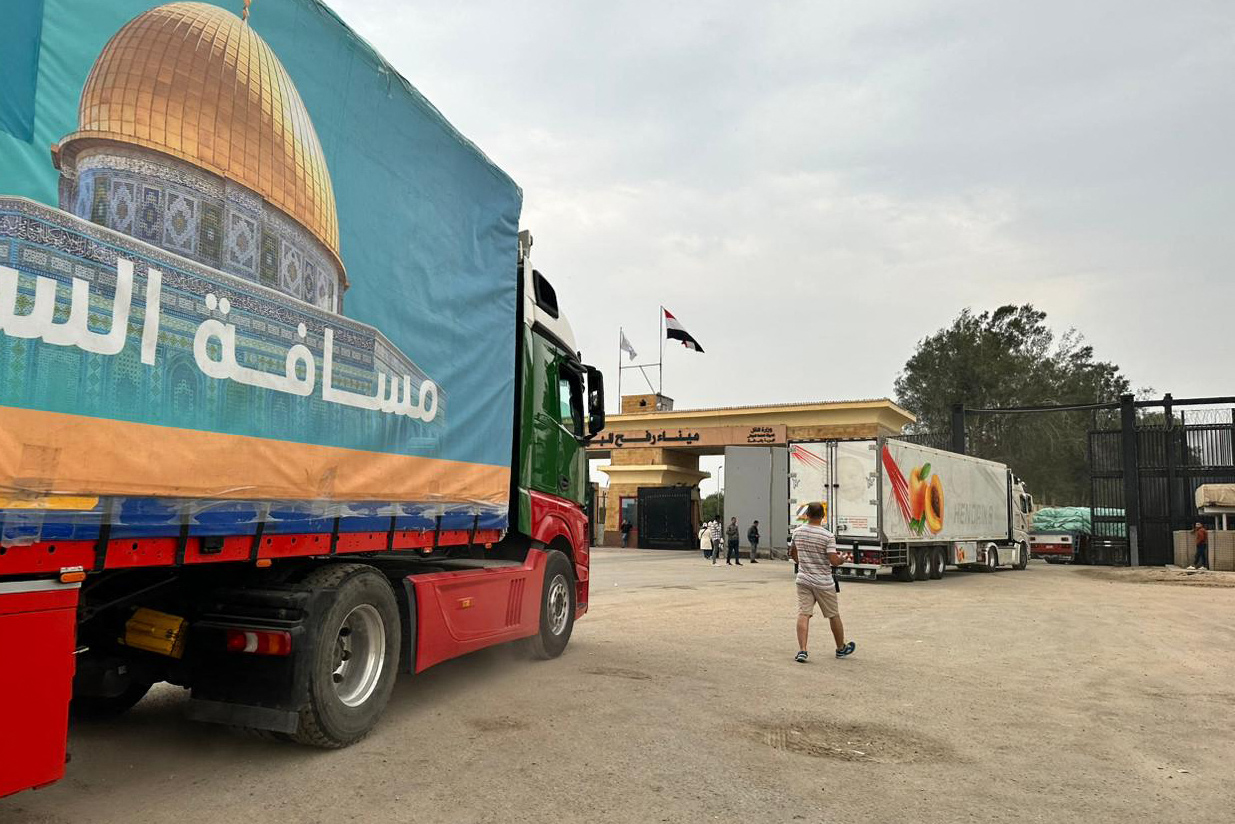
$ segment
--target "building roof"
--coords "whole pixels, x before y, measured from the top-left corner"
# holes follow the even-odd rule
[[[801,402],[771,403],[693,408],[678,408],[658,412],[651,409],[628,413],[614,413],[607,417],[619,417],[649,415],[668,416],[693,413],[708,413],[754,411],[765,412],[779,410],[802,410],[870,406],[876,405],[889,407],[915,421],[915,416],[888,398],[869,398],[867,399],[807,401]]]

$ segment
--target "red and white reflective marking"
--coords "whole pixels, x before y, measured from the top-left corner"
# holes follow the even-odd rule
[[[230,652],[280,656],[285,656],[290,654],[292,646],[291,632],[278,630],[253,630],[227,629],[226,634],[226,649]]]

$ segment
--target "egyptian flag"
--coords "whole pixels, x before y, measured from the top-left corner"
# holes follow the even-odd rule
[[[681,341],[684,347],[701,353],[704,351],[695,339],[688,333],[677,319],[667,310],[662,307],[664,318],[666,334],[667,338]]]

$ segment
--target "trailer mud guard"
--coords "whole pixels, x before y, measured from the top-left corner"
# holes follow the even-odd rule
[[[0,680],[0,764],[0,796],[51,783],[63,777],[66,758],[68,712],[74,671],[75,629],[80,584],[65,584],[52,580],[0,582],[0,658],[7,662],[23,661],[20,678],[10,672]]]
[[[505,564],[409,576],[408,580],[415,592],[415,603],[411,606],[416,616],[415,672],[421,672],[437,663],[486,647],[535,635],[540,627],[540,606],[547,553],[532,547],[522,565]]]

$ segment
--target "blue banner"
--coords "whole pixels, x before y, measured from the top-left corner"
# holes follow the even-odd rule
[[[327,8],[313,0],[255,1],[246,20],[243,2],[154,4],[147,0],[21,0],[7,14],[0,81],[0,493],[140,494],[146,481],[153,496],[173,487],[179,497],[293,498],[299,471],[305,499],[506,502],[513,434],[516,268],[520,189]],[[129,442],[156,446],[177,465],[150,468],[107,451]],[[447,481],[454,465],[474,467]],[[49,449],[57,458],[30,468]]]

